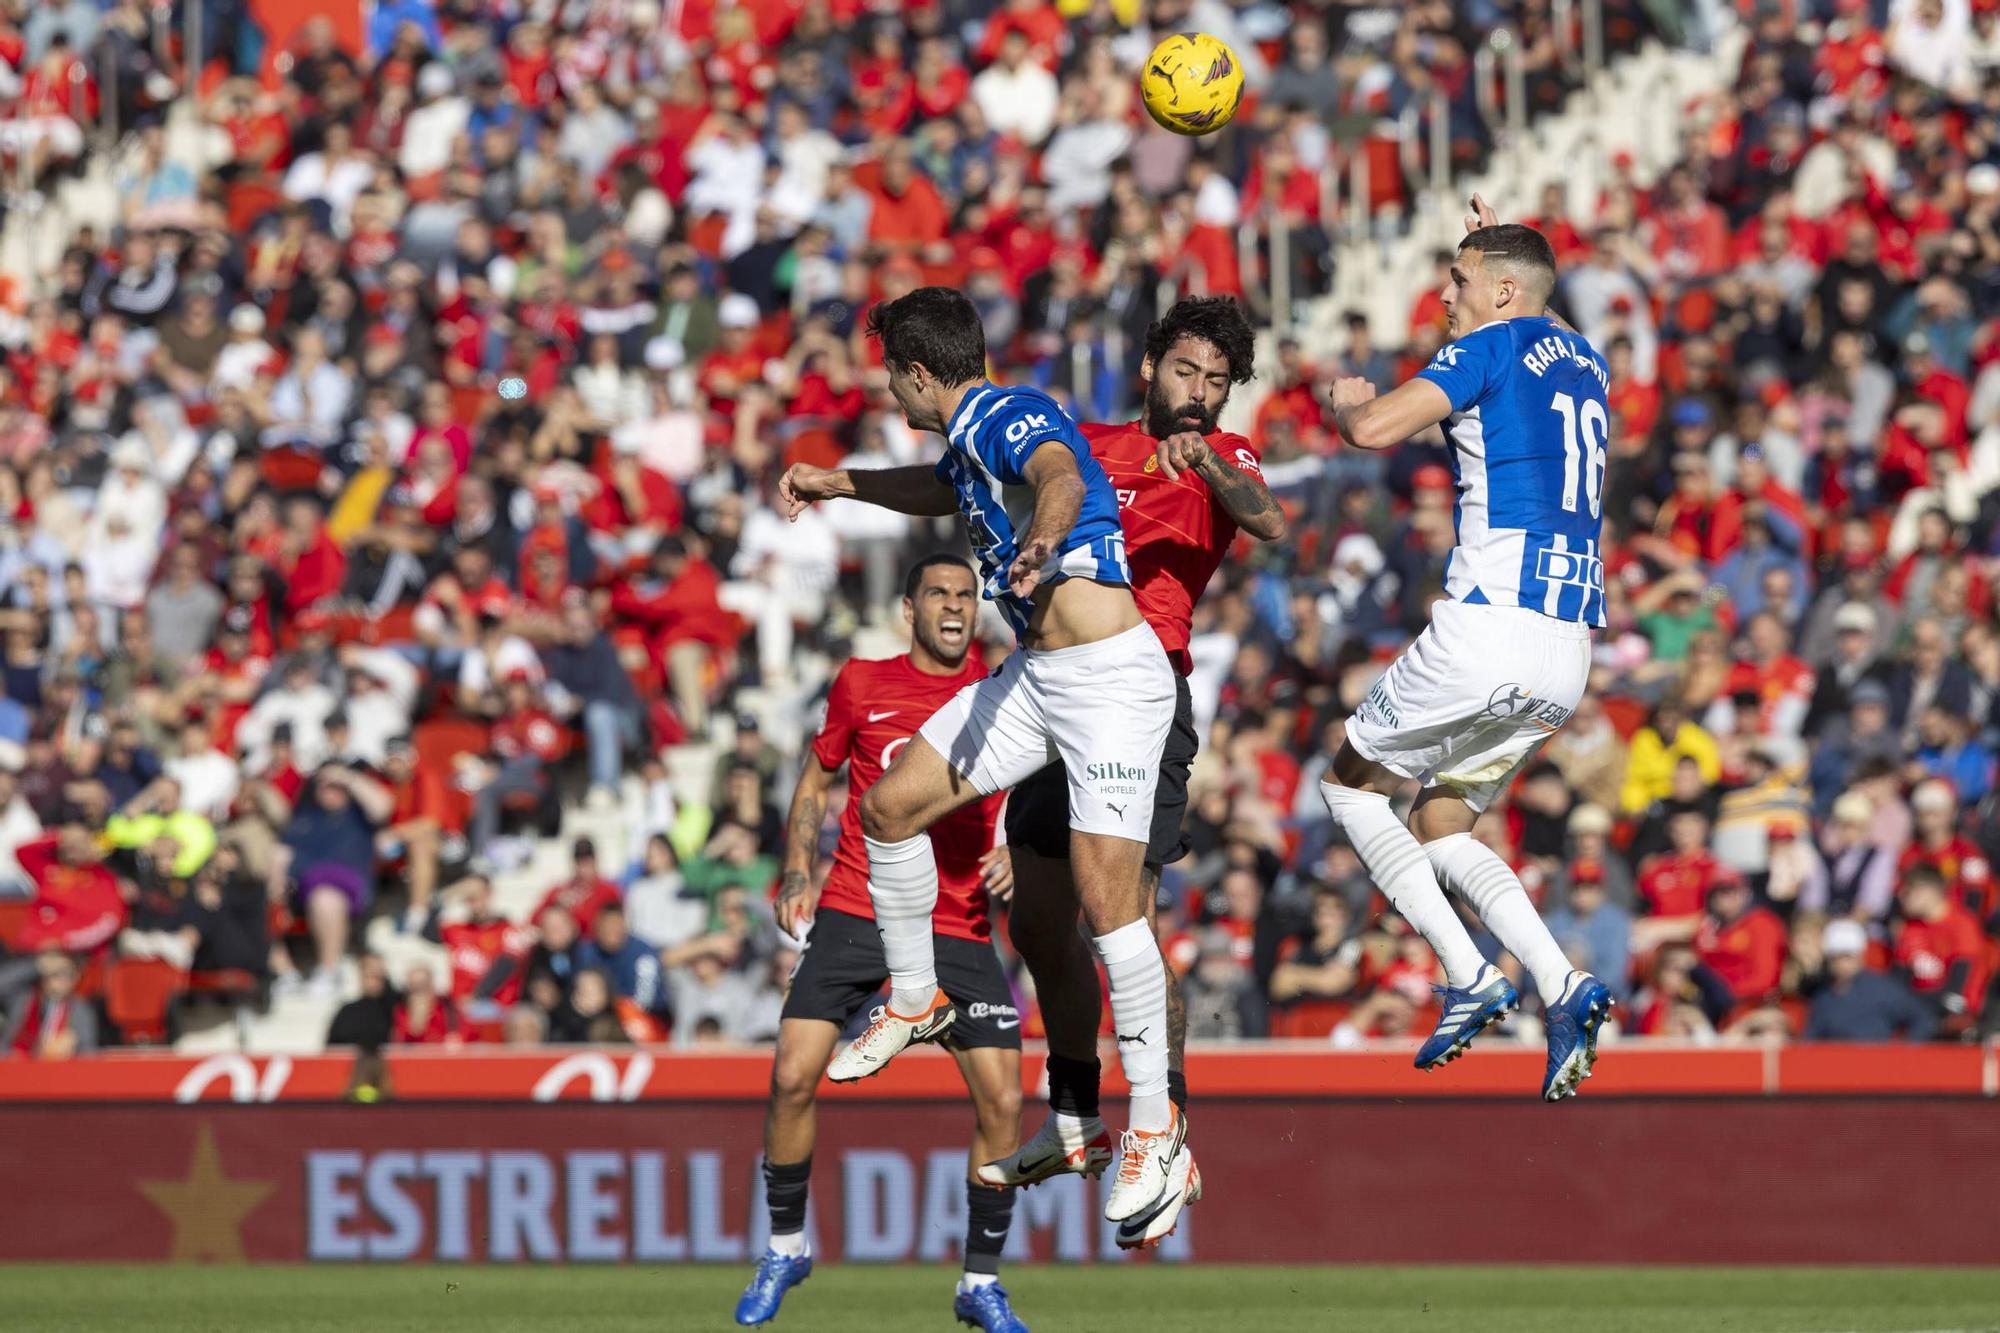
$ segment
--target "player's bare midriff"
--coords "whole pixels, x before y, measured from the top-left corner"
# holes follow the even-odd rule
[[[1032,597],[1036,608],[1022,637],[1022,645],[1033,652],[1075,647],[1108,639],[1140,624],[1142,620],[1130,589],[1124,585],[1106,584],[1076,576],[1038,588]]]

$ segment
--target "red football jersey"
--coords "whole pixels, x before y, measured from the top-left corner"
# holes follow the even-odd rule
[[[863,795],[925,721],[964,686],[987,675],[979,655],[969,654],[962,670],[946,677],[920,672],[908,655],[883,660],[852,660],[837,674],[829,694],[826,719],[812,746],[817,760],[829,770],[848,764],[848,794],[833,866],[821,894],[820,906],[872,919],[867,857],[861,827],[860,806]],[[1004,793],[998,793],[960,809],[930,829],[939,870],[940,893],[933,920],[936,933],[983,941],[990,937],[987,895],[980,881],[979,859],[994,846],[995,828]]]
[[[1200,476],[1190,470],[1169,481],[1159,468],[1156,453],[1159,441],[1146,433],[1139,421],[1121,425],[1085,424],[1081,429],[1116,491],[1135,596],[1139,610],[1158,635],[1175,669],[1185,676],[1193,666],[1187,652],[1193,608],[1240,529]],[[1205,439],[1226,464],[1261,480],[1260,457],[1247,438],[1218,431]]]
[[[495,964],[504,957],[514,960],[517,969],[489,997],[499,1005],[511,1005],[519,996],[522,979],[519,965],[532,949],[534,938],[527,929],[503,917],[483,922],[465,921],[443,926],[439,934],[449,956],[452,970],[449,991],[452,1000],[463,1002],[474,997],[478,987]]]

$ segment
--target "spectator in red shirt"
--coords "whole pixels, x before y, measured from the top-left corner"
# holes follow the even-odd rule
[[[1757,1003],[1771,995],[1778,986],[1789,943],[1787,928],[1771,910],[1757,904],[1745,881],[1731,872],[1709,892],[1707,911],[1694,938],[1698,960],[1721,980],[1737,1004]]]
[[[396,1044],[418,1044],[454,1047],[464,1043],[458,1016],[450,1005],[439,995],[431,968],[426,963],[416,963],[410,967],[406,976],[403,997],[394,1010],[391,1027],[391,1041]]]
[[[520,996],[526,959],[534,943],[533,931],[494,911],[492,881],[476,874],[447,887],[440,896],[438,909],[425,925],[424,936],[447,949],[451,970],[450,998],[462,1016],[471,1019],[496,1019]]]
[[[1649,916],[1634,925],[1635,952],[1642,952],[1669,940],[1690,940],[1698,930],[1709,893],[1733,873],[1707,847],[1711,820],[1698,809],[1683,809],[1671,815],[1667,825],[1672,849],[1649,858],[1642,866],[1637,887]]]
[[[1749,653],[1730,668],[1723,691],[1732,698],[1756,698],[1758,708],[1754,718],[1737,717],[1736,733],[1772,736],[1796,736],[1801,729],[1813,695],[1816,679],[1813,670],[1789,652],[1790,636],[1776,613],[1766,610],[1752,617],[1743,636]]]
[[[623,901],[617,888],[600,877],[598,857],[594,840],[581,836],[574,842],[572,850],[573,871],[570,879],[550,889],[536,909],[534,916],[539,921],[551,907],[562,909],[576,924],[576,929],[586,934],[592,931],[597,913],[605,906]]]
[[[475,857],[490,857],[495,851],[494,842],[500,832],[502,819],[508,809],[529,809],[540,823],[553,779],[548,769],[568,754],[571,740],[569,730],[542,706],[531,671],[517,667],[508,673],[502,688],[504,714],[492,729],[485,777],[477,793],[471,829],[471,842]]]
[[[656,665],[666,673],[681,722],[694,734],[706,729],[709,685],[705,677],[716,653],[736,644],[736,618],[723,610],[718,599],[720,578],[715,569],[680,536],[670,535],[659,541],[645,570],[620,582],[613,590],[613,612],[646,628],[652,637],[651,649]]]
[[[30,954],[46,949],[92,954],[105,947],[125,924],[128,909],[119,882],[102,861],[96,837],[80,822],[65,823],[58,833],[23,844],[15,854],[22,870],[35,885],[35,894],[28,919],[7,946],[15,953]],[[0,983],[0,997],[33,981],[32,964],[25,978]]]
[[[1947,1026],[1963,1026],[1966,1018],[1977,1013],[1986,994],[1986,949],[1977,922],[1952,899],[1943,876],[1930,866],[1918,865],[1903,876],[1898,900],[1903,919],[1895,929],[1892,958],[1917,994],[1939,1005]]]
[[[1950,896],[1981,923],[1994,914],[1993,880],[1986,852],[1958,831],[1959,803],[1949,783],[1935,778],[1919,783],[1910,796],[1914,827],[1912,838],[1897,860],[1897,875],[1902,878],[1919,865],[1934,870],[1943,881]]]

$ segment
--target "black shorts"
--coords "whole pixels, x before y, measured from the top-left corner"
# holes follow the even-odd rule
[[[1145,864],[1158,867],[1174,863],[1187,855],[1190,848],[1183,832],[1190,772],[1199,744],[1193,718],[1191,697],[1186,677],[1177,675],[1175,713],[1162,752]],[[1063,764],[1057,761],[1013,788],[1006,805],[1007,842],[1048,858],[1068,861],[1070,853],[1069,836],[1068,782]]]
[[[880,992],[889,975],[876,924],[871,920],[836,910],[820,910],[814,917],[805,948],[791,978],[781,1017],[827,1021],[845,1030],[852,1018]],[[1020,1016],[998,956],[991,944],[940,934],[934,936],[936,969],[941,990],[959,1009],[946,1043],[965,1048],[1021,1049]]]

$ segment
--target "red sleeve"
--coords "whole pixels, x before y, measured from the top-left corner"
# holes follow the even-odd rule
[[[1781,980],[1782,969],[1788,946],[1788,939],[1784,926],[1773,916],[1759,912],[1756,921],[1757,929],[1745,982],[1739,994],[1744,998],[1760,998],[1776,990]]]
[[[57,835],[51,834],[24,844],[17,849],[16,858],[22,869],[39,887],[46,872],[56,859]]]
[[[1212,447],[1223,460],[1240,472],[1262,479],[1260,455],[1254,444],[1248,438],[1231,433],[1222,433],[1215,438]]]
[[[853,733],[854,716],[850,670],[844,667],[837,675],[829,691],[825,719],[812,744],[813,756],[829,772],[837,770],[847,761]]]

